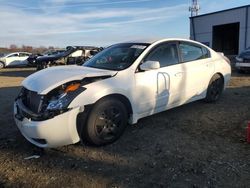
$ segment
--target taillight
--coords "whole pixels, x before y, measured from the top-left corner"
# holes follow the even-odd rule
[[[231,63],[229,59],[230,58],[228,58],[224,55],[225,54],[221,52],[217,52],[230,66],[231,64]]]

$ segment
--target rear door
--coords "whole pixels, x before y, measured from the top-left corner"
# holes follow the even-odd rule
[[[185,77],[186,88],[183,94],[187,101],[194,99],[197,97],[198,99],[201,95],[205,95],[208,84],[211,78],[214,71],[214,64],[211,58],[209,50],[203,46],[189,42],[180,42],[179,45],[180,52],[181,58],[181,63],[182,63],[186,78]]]

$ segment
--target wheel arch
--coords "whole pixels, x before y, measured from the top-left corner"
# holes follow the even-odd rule
[[[207,89],[209,85],[214,76],[219,75],[223,80],[223,84],[225,87],[225,80],[224,75],[220,72],[215,72],[210,79],[207,86]]]
[[[115,94],[111,94],[104,96],[97,101],[96,100],[95,104],[100,101],[107,98],[114,98],[122,102],[125,106],[128,111],[128,115],[129,115],[133,114],[133,110],[130,100],[125,96],[121,94],[117,94],[119,93]]]
[[[223,80],[223,85],[225,81],[224,75],[222,73],[218,72],[217,72],[212,76],[219,75]]]
[[[121,94],[120,94],[116,93],[118,94],[109,94],[102,97],[95,102],[96,103],[85,105],[84,108],[85,110],[77,115],[76,121],[77,131],[79,136],[82,142],[83,140],[83,143],[85,139],[83,138],[87,138],[86,134],[84,133],[83,129],[86,124],[93,107],[95,105],[99,102],[100,102],[105,99],[110,98],[116,99],[122,102],[125,106],[128,112],[128,117],[132,116],[133,112],[132,106],[131,103],[127,97]]]
[[[2,62],[5,68],[6,65],[4,61],[0,61],[1,64]]]
[[[214,73],[210,80],[207,88],[206,93],[204,100],[206,102],[210,102],[208,103],[215,102],[219,99],[221,94],[223,90],[224,88],[225,90],[225,79],[223,74],[219,72]],[[215,95],[211,93],[211,89],[212,88],[213,88],[212,90],[214,90],[214,88],[215,87],[211,87],[213,84],[215,80],[217,80],[220,79],[222,80],[221,86],[216,86],[216,88],[220,87],[219,88],[218,92],[216,89],[216,93],[217,92],[215,97],[212,95]]]

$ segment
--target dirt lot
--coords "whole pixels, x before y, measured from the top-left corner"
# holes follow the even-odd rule
[[[42,150],[32,145],[23,138],[14,123],[12,116],[12,104],[20,88],[20,84],[23,79],[34,71],[30,68],[21,69],[13,68],[0,70],[0,187],[128,187],[250,187],[250,145],[245,142],[245,131],[250,115],[250,74],[243,75],[233,74],[230,85],[219,102],[215,104],[207,104],[201,101],[185,105],[141,120],[135,126],[128,126],[124,135],[114,144],[104,147],[97,148],[78,144],[59,148]],[[37,159],[25,160],[24,158],[35,154],[41,156]]]

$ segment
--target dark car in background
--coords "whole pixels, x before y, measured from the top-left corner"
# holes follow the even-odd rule
[[[48,67],[60,65],[70,65],[75,64],[80,65],[87,60],[97,53],[102,50],[102,48],[90,46],[68,46],[65,51],[55,54],[48,55],[44,56],[37,57],[35,61],[35,62],[37,66],[37,70],[40,70]]]
[[[238,71],[238,72],[243,73],[247,71],[250,71],[250,47],[248,47],[248,48],[239,54],[236,58],[236,62],[235,66]]]
[[[45,56],[55,55],[59,53],[61,53],[65,51],[65,49],[52,49],[54,50],[49,50],[42,53],[34,53],[29,56],[27,60],[28,61],[28,65],[31,66],[37,66],[36,64],[36,60],[38,57]]]

